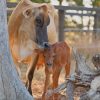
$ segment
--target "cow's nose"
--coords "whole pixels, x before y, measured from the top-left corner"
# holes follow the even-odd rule
[[[51,46],[47,43],[49,42],[44,42],[43,45],[44,48],[49,48]]]
[[[48,66],[52,66],[52,64],[48,62],[47,65]]]

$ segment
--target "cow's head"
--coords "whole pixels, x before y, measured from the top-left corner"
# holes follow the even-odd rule
[[[48,47],[48,40],[47,27],[49,24],[50,20],[48,14],[48,8],[46,4],[42,4],[34,7],[30,7],[24,10],[23,13],[23,14],[25,18],[28,22],[27,22],[28,24],[27,23],[27,27],[29,23],[30,25],[30,30],[31,30],[29,34],[31,34],[31,37],[30,38],[35,41],[35,43],[39,46],[37,47],[42,47],[43,48]],[[34,32],[31,32],[32,31]]]

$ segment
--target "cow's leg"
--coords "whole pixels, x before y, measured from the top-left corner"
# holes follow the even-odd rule
[[[30,64],[28,67],[28,69],[26,75],[26,86],[30,94],[32,95],[32,91],[31,87],[33,76],[36,66],[39,56],[38,54],[34,54],[34,57],[32,57]]]
[[[60,66],[59,68],[55,68],[54,72],[53,73],[52,80],[53,78],[53,89],[57,88],[58,86],[59,76],[62,68]],[[53,95],[53,100],[58,100],[58,94],[56,93],[54,94]]]
[[[45,68],[45,78],[46,76],[45,80],[44,89],[42,97],[42,100],[46,100],[45,93],[47,92],[50,82],[50,73],[49,73],[47,68]]]

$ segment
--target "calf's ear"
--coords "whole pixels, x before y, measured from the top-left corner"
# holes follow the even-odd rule
[[[43,53],[44,50],[40,49],[34,49],[34,52],[38,54]]]
[[[53,53],[53,57],[56,57],[57,56],[56,53]]]

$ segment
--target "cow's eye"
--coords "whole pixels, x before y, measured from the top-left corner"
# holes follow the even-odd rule
[[[35,22],[36,20],[36,25],[40,27],[43,27],[43,21],[44,23],[43,18],[43,17],[44,16],[40,15],[36,17]]]
[[[41,17],[37,17],[36,20],[36,26],[41,27],[43,27],[43,23]]]

